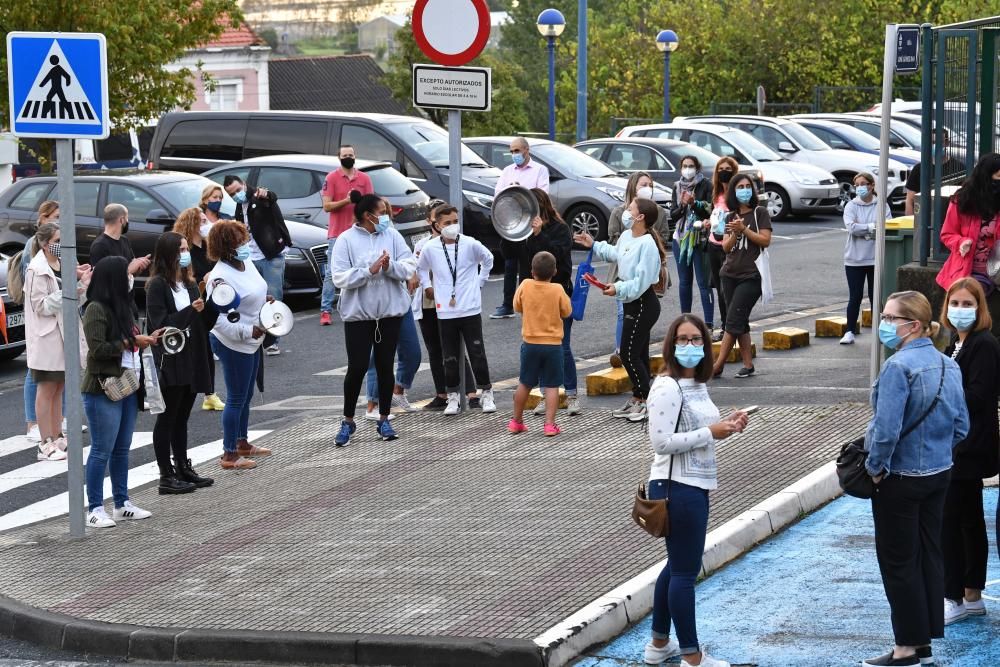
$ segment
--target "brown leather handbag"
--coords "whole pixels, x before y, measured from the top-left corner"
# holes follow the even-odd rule
[[[669,499],[674,455],[672,455],[668,473],[667,498],[656,500],[647,499],[646,484],[640,483],[636,491],[632,512],[633,521],[653,537],[659,538],[668,537],[670,532],[669,509]],[[681,391],[681,404],[679,408],[675,428],[675,433],[679,430],[683,404],[683,395]],[[677,388],[680,392],[679,382]]]

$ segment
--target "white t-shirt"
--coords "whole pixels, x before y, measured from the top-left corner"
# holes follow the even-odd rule
[[[237,322],[229,322],[225,313],[220,313],[212,332],[222,344],[235,351],[247,354],[254,354],[263,342],[263,336],[254,340],[252,336],[253,327],[258,324],[260,311],[266,301],[267,285],[251,261],[244,262],[244,270],[240,271],[221,260],[205,278],[207,295],[210,297],[214,289],[213,282],[218,278],[232,286],[240,297],[240,303],[237,311],[241,317]]]
[[[466,235],[459,235],[457,244],[443,244],[440,238],[428,242],[422,247],[418,265],[422,288],[431,285],[434,289],[434,302],[439,319],[455,319],[480,314],[482,309],[481,289],[487,281],[493,264],[493,255],[482,243]],[[451,305],[452,294],[454,294],[455,304]]]
[[[122,364],[123,369],[130,369],[138,371],[141,366],[140,361],[140,357],[138,349],[123,350],[122,360]]]
[[[191,302],[187,287],[183,282],[177,282],[171,291],[175,305],[175,307],[178,312],[191,305]]]

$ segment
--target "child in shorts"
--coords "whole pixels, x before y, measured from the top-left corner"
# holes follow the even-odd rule
[[[544,430],[544,436],[557,436],[562,430],[554,423],[559,401],[558,391],[563,382],[563,354],[562,350],[563,320],[571,314],[571,303],[562,286],[551,282],[556,272],[556,259],[551,253],[542,251],[534,255],[531,265],[532,278],[522,282],[515,293],[513,305],[515,311],[522,314],[522,338],[519,385],[514,396],[513,416],[508,425],[508,431],[514,435],[528,430],[523,421],[524,407],[530,392],[536,385],[542,388],[546,406]]]

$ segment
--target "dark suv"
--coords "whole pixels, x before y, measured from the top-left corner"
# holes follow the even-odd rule
[[[109,203],[119,203],[128,207],[130,224],[127,236],[137,256],[152,254],[156,241],[162,233],[171,229],[179,213],[186,208],[197,205],[204,187],[216,184],[200,175],[163,171],[126,171],[119,172],[79,172],[74,179],[76,224],[79,262],[87,262],[91,244],[103,231],[103,209]],[[0,254],[11,255],[21,250],[29,237],[36,232],[38,206],[47,199],[58,199],[56,177],[32,177],[18,181],[0,194]],[[326,232],[309,224],[287,220],[286,224],[294,246],[286,253],[285,294],[317,295],[322,287],[318,257],[326,258]],[[235,202],[224,193],[223,212],[235,212]],[[145,278],[139,275],[137,282],[144,283]]]
[[[311,154],[338,155],[340,145],[352,145],[361,159],[387,162],[411,180],[431,197],[449,201],[449,160],[447,131],[423,118],[396,115],[307,111],[206,112],[169,112],[159,120],[150,150],[149,164],[150,168],[169,169],[199,173],[239,160],[277,154]],[[500,239],[491,223],[491,209],[495,185],[501,173],[467,148],[462,147],[463,222],[467,233],[497,252]]]

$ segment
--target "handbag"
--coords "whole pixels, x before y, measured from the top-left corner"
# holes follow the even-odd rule
[[[585,275],[592,274],[594,270],[592,265],[593,253],[592,247],[585,260],[579,264],[576,275],[576,279],[571,297],[572,312],[571,315],[574,320],[579,321],[583,320],[589,291],[589,284],[584,278]]]
[[[761,277],[762,303],[767,304],[773,300],[774,295],[771,276],[769,256],[767,248],[761,248],[758,256],[755,260],[755,264]],[[754,214],[755,232],[760,232],[757,216],[759,207],[754,209]]]
[[[836,468],[840,487],[847,495],[868,500],[874,495],[875,485],[873,480],[866,468],[866,464],[869,452],[865,449],[865,436],[843,444],[836,460]],[[941,370],[941,376],[937,393],[933,401],[924,413],[900,435],[899,440],[903,439],[916,429],[935,409],[940,400],[945,376],[946,366],[942,359]]]
[[[120,376],[114,377],[107,377],[99,380],[102,389],[109,400],[117,402],[131,395],[137,391],[139,387],[139,379],[134,370],[130,368],[124,368]]]
[[[672,454],[668,474],[667,497],[659,500],[650,500],[647,496],[645,483],[640,483],[635,493],[632,512],[632,520],[653,537],[660,538],[669,536],[670,530],[669,510],[668,508],[674,458]],[[679,430],[681,414],[683,407],[683,395],[681,391],[681,404],[678,410],[677,421],[675,425],[675,433]]]

